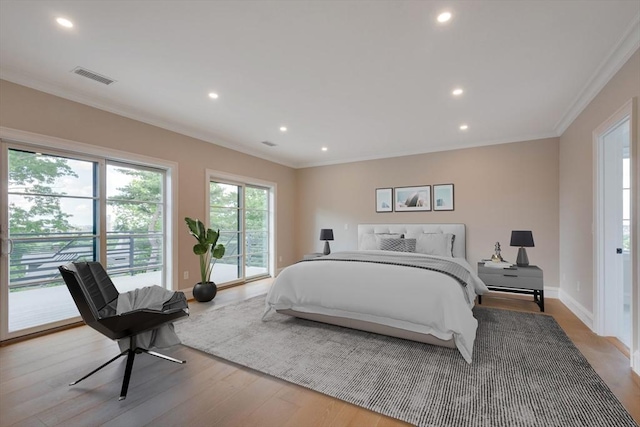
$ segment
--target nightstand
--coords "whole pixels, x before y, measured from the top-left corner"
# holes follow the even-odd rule
[[[539,306],[541,311],[544,312],[543,270],[536,266],[519,267],[515,266],[506,269],[498,268],[486,267],[483,262],[478,262],[478,276],[487,286],[490,290],[526,294],[532,294],[534,298],[534,302]],[[478,301],[480,305],[482,301],[482,297],[478,295]]]
[[[303,259],[308,260],[306,259],[311,259],[319,257],[321,257],[325,254],[321,253],[308,253],[310,254],[305,254],[303,257]]]

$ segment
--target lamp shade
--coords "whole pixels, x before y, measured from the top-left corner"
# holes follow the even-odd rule
[[[512,231],[511,237],[510,246],[523,247],[534,247],[534,242],[533,237],[531,231]]]
[[[330,241],[334,240],[333,231],[332,229],[321,229],[320,236],[320,240],[325,240],[323,241],[332,240]]]

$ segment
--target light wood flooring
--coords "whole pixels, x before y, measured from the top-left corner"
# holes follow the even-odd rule
[[[186,365],[173,364],[142,354],[136,358],[127,400],[117,401],[124,368],[124,360],[115,363],[76,386],[69,387],[68,383],[85,374],[118,352],[116,344],[86,326],[82,326],[13,344],[0,348],[0,426],[110,426],[123,427],[146,426],[273,426],[294,427],[317,426],[398,426],[404,423],[295,385],[250,370],[179,345],[164,353],[189,360]],[[546,312],[554,317],[638,423],[640,423],[640,379],[630,370],[628,359],[609,341],[594,334],[557,300],[547,299]],[[193,314],[267,292],[271,283],[269,279],[220,291],[213,304],[190,303]],[[504,298],[494,294],[483,298],[483,306],[534,312],[538,312],[537,305],[516,296]]]

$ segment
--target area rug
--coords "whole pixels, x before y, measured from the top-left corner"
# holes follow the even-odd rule
[[[175,328],[184,345],[386,415],[421,426],[638,426],[552,317],[539,314],[475,307],[474,314],[479,322],[472,364],[467,364],[456,350],[403,340],[295,318],[273,312],[262,321],[265,300],[263,296],[218,309],[210,310],[176,323]]]

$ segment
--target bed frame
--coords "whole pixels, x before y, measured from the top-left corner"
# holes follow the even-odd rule
[[[414,341],[450,348],[456,348],[453,339],[443,340],[429,334],[423,334],[369,322],[342,317],[302,312],[289,309],[276,310],[281,313],[314,321],[336,325]],[[466,258],[466,230],[464,224],[358,224],[358,248],[361,249],[364,239],[375,238],[375,233],[399,233],[403,234],[426,233],[450,233],[455,234],[453,253],[455,257]]]

